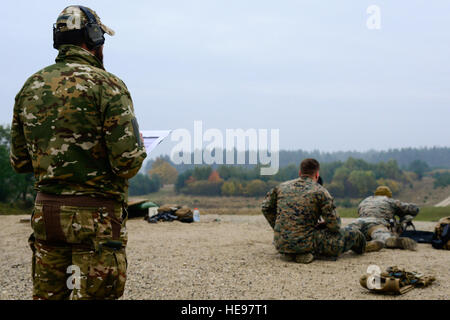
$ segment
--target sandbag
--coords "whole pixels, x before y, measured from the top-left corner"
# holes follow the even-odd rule
[[[176,204],[167,204],[158,208],[158,213],[163,213],[168,212],[173,214],[176,211],[181,208],[181,206]]]
[[[194,221],[193,218],[193,213],[191,209],[186,207],[183,207],[174,212],[176,216],[177,216],[179,221],[183,222],[187,222],[189,223]]]

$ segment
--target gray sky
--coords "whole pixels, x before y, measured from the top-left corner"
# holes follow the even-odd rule
[[[280,145],[282,149],[359,150],[430,146],[450,146],[450,34],[450,1],[363,1],[226,0],[82,1],[33,1],[15,0],[2,3],[3,14],[0,23],[3,36],[3,48],[0,52],[1,70],[0,96],[3,103],[0,124],[7,124],[11,121],[14,97],[28,76],[53,62],[57,52],[52,47],[52,26],[63,7],[72,4],[83,4],[97,11],[103,22],[116,31],[116,36],[107,38],[104,51],[106,69],[123,79],[131,92],[141,129],[151,130],[185,128],[193,130],[193,120],[203,120],[204,128],[253,128],[280,129]],[[381,30],[369,30],[366,26],[367,6],[377,4],[381,10]],[[158,147],[155,154],[168,151],[170,143]]]

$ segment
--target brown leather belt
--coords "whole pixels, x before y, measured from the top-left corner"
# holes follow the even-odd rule
[[[78,195],[55,195],[38,192],[36,198],[36,203],[43,205],[44,222],[49,242],[50,241],[64,241],[65,237],[61,227],[59,214],[60,214],[60,206],[89,207],[105,207],[111,220],[112,234],[113,240],[118,240],[120,236],[121,221],[114,215],[115,208],[122,205],[118,201],[111,199]]]

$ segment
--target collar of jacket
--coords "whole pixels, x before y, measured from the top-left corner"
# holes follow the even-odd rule
[[[315,182],[312,178],[312,177],[304,175],[301,175],[299,178],[304,181],[308,181]]]
[[[90,65],[105,70],[105,69],[101,61],[90,52],[81,47],[73,45],[61,45],[59,49],[59,53],[55,60],[56,62],[75,63]]]

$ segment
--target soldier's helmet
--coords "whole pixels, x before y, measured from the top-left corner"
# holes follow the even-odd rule
[[[56,22],[56,26],[59,32],[64,32],[74,30],[80,30],[84,28],[88,23],[88,19],[85,13],[81,10],[79,6],[68,6],[60,13],[58,17]],[[98,24],[104,32],[111,36],[112,36],[116,33],[112,29],[103,24],[98,16],[95,11],[89,8],[85,7],[95,18]]]
[[[392,198],[392,192],[389,187],[385,186],[380,186],[376,189],[375,194],[375,196],[386,196],[390,198]]]

